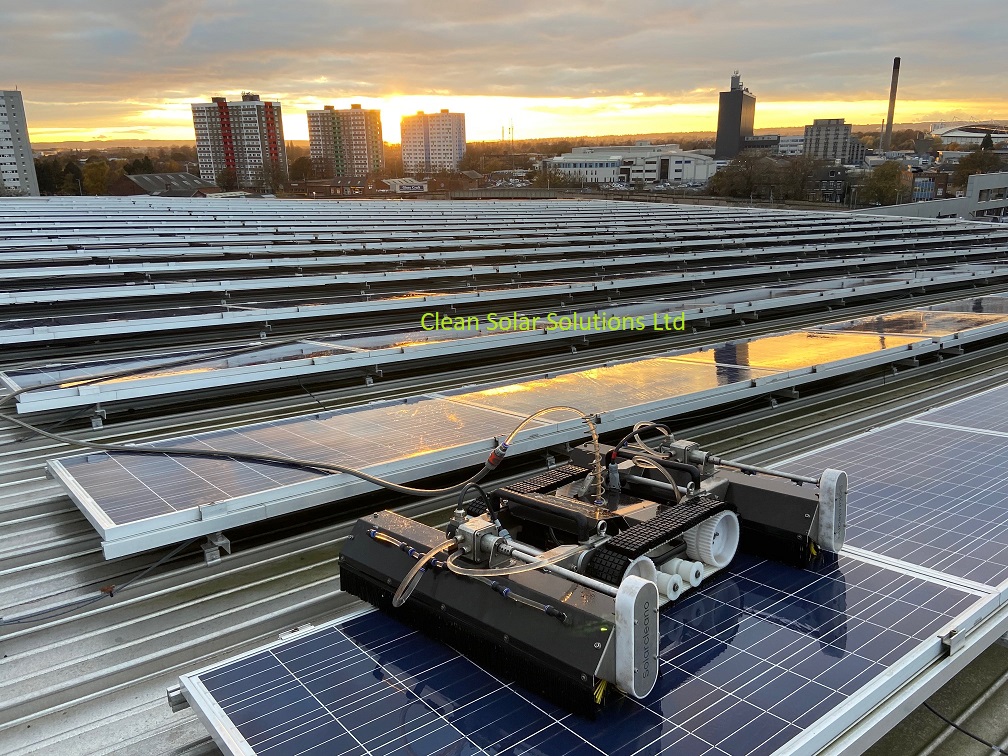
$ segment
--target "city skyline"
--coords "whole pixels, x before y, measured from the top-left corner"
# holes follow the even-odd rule
[[[1,86],[23,91],[32,142],[138,139],[193,141],[190,103],[249,90],[284,104],[284,130],[288,140],[307,140],[307,112],[329,104],[381,109],[385,141],[398,142],[400,118],[421,110],[465,112],[470,141],[499,140],[502,126],[514,122],[516,138],[715,130],[719,93],[736,67],[759,100],[755,128],[800,127],[817,118],[845,118],[849,124],[880,124],[886,113],[891,59],[900,54],[904,62],[896,123],[1007,118],[1008,110],[997,81],[999,32],[1008,13],[998,0],[978,0],[951,13],[939,2],[895,3],[883,8],[862,0],[808,10],[808,4],[783,0],[754,7],[727,2],[665,4],[643,0],[603,8],[575,1],[546,6],[516,1],[505,9],[487,2],[446,2],[434,11],[404,2],[304,1],[277,14],[275,3],[230,0],[153,2],[135,8],[110,0],[91,3],[86,11],[69,0],[45,0],[28,7],[10,0],[1,0],[5,21],[0,54]]]

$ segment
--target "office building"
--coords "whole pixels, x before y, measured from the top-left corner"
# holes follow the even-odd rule
[[[743,137],[741,149],[746,150],[760,150],[770,152],[776,154],[778,151],[780,140],[780,135],[759,135],[757,136],[749,136]]]
[[[744,138],[753,136],[753,129],[756,101],[756,97],[743,87],[739,72],[736,69],[731,78],[730,91],[720,92],[717,136],[715,148],[715,157],[722,160],[734,158],[742,148]]]
[[[192,109],[200,177],[215,182],[225,170],[234,170],[238,187],[276,189],[273,185],[278,172],[286,176],[287,162],[283,132],[281,102],[262,102],[257,94],[243,92],[241,101],[229,101],[224,97],[214,97],[210,103],[192,103]]]
[[[865,145],[851,133],[851,125],[845,123],[843,118],[815,119],[813,124],[805,127],[804,154],[817,159],[829,160],[839,164],[859,166],[865,159]]]
[[[378,109],[363,109],[360,104],[352,104],[350,109],[337,110],[334,106],[328,105],[322,110],[308,111],[309,143],[309,153],[317,176],[322,178],[343,177],[363,177],[381,171],[384,166],[384,150],[380,114]]]
[[[929,201],[937,199],[945,199],[948,195],[948,185],[950,173],[930,170],[912,173],[911,202]]]
[[[957,218],[996,223],[1008,223],[1008,172],[986,173],[968,176],[966,188],[959,196],[949,197],[950,193],[946,186],[944,199],[938,196],[939,185],[935,184],[935,198],[929,201],[916,201],[926,199],[928,188],[926,174],[921,174],[920,184],[914,177],[912,187],[903,190],[902,199],[910,201],[894,205],[867,208],[856,212],[865,214],[925,218]]]
[[[456,171],[465,153],[466,146],[465,127],[465,115],[461,113],[451,113],[445,108],[438,113],[429,115],[419,111],[416,115],[403,117],[401,123],[401,141],[403,165],[405,173],[415,173],[439,171]]]
[[[633,145],[600,147],[576,147],[569,153],[542,161],[546,168],[585,185],[618,183],[645,184],[660,182],[680,183],[705,182],[712,176],[716,169],[715,161],[712,157],[695,152],[681,150],[677,144],[654,145],[642,140]]]
[[[805,140],[804,136],[780,136],[777,151],[779,155],[786,156],[801,156],[804,152],[804,146]]]
[[[38,185],[21,92],[13,89],[13,91],[0,91],[0,195],[27,195],[38,196],[40,192]]]

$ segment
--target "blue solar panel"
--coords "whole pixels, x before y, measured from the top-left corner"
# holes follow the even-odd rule
[[[850,478],[846,544],[909,563],[994,586],[1008,577],[1008,438],[984,433],[925,425],[912,421],[903,421],[831,446],[782,465],[790,471],[814,474],[829,466],[845,470]],[[988,413],[996,420],[1002,415],[986,403],[993,394],[984,394],[968,401],[977,401],[976,414],[982,420]],[[953,405],[961,412],[973,412],[970,402]]]
[[[654,692],[641,702],[624,697],[595,721],[578,717],[488,673],[448,647],[411,630],[380,612],[367,612],[196,675],[255,753],[272,755],[309,753],[342,754],[626,754],[767,754],[784,744],[882,673],[977,599],[970,594],[845,556],[826,566],[806,571],[740,555],[729,571],[663,611],[661,645],[662,672]]]
[[[944,423],[999,433],[1008,433],[1008,412],[1003,411],[1008,404],[1008,386],[1003,386],[998,388],[931,411],[920,416],[921,420]]]

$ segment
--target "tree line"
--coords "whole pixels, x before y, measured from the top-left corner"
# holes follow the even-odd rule
[[[713,175],[708,185],[710,195],[780,201],[809,199],[814,190],[814,182],[834,163],[805,156],[785,157],[758,150],[745,150],[726,166]],[[887,161],[865,173],[858,172],[846,182],[848,190],[857,189],[856,197],[858,204],[890,205],[909,200],[909,188],[906,170],[896,161]],[[1000,171],[1008,168],[1001,156],[991,150],[975,146],[950,172],[949,187],[964,187],[970,175]]]
[[[40,193],[44,195],[104,195],[123,175],[176,172],[187,172],[199,174],[195,146],[182,145],[160,148],[141,154],[132,149],[82,150],[66,150],[47,157],[38,158],[34,161]]]

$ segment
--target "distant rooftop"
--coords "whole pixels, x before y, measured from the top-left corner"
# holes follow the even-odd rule
[[[184,196],[190,196],[198,190],[211,190],[216,191],[218,188],[214,182],[202,178],[185,172],[174,172],[172,173],[161,173],[130,175],[126,177],[148,194],[163,196],[167,193],[185,192]]]

